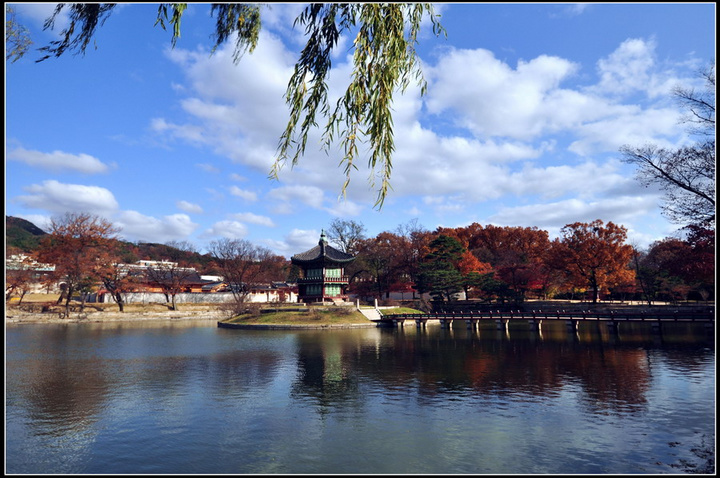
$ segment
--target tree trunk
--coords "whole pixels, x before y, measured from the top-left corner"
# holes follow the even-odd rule
[[[65,318],[69,317],[70,313],[70,302],[72,297],[73,289],[72,287],[68,287],[66,291],[67,295],[66,297],[65,308]]]
[[[117,292],[113,294],[113,297],[117,304],[119,308],[119,312],[124,312],[124,304],[121,293]]]

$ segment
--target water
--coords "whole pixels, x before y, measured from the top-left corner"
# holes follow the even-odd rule
[[[560,324],[533,333],[518,325],[506,332],[490,328],[445,330],[431,324],[428,328],[270,331],[219,329],[214,321],[165,321],[116,324],[6,325],[6,474],[31,474],[580,474],[677,473],[701,463],[696,450],[715,442],[715,366],[714,335],[697,326],[677,326],[658,337],[642,325],[622,324],[617,336],[589,325],[575,334]]]

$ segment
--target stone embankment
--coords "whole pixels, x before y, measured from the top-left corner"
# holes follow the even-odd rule
[[[134,311],[130,310],[125,312],[103,310],[99,311],[91,309],[86,309],[82,312],[72,312],[65,318],[64,313],[56,310],[43,312],[6,307],[6,324],[30,324],[71,323],[110,322],[130,321],[199,319],[220,320],[227,318],[226,312],[208,307],[204,308],[191,308],[174,311],[169,310],[163,311]]]

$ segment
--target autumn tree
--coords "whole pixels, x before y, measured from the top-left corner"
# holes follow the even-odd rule
[[[144,272],[148,281],[156,285],[161,289],[171,310],[175,311],[178,310],[177,300],[177,295],[186,289],[188,279],[192,278],[198,274],[194,268],[183,266],[176,262],[166,261],[159,261],[155,264],[149,265]]]
[[[541,291],[547,288],[549,277],[544,266],[544,255],[549,246],[548,232],[534,227],[503,227],[491,225],[483,227],[475,222],[465,228],[459,228],[456,234],[479,261],[489,264],[494,272],[494,279],[506,283],[509,289],[515,292],[516,301],[521,302],[525,299],[527,292],[531,290]]]
[[[120,312],[124,312],[125,300],[124,294],[137,290],[138,286],[138,278],[127,265],[116,261],[119,256],[116,251],[112,256],[116,259],[110,263],[107,267],[103,268],[100,274],[100,279],[104,287],[118,306]]]
[[[700,72],[705,84],[702,92],[691,88],[675,87],[673,94],[687,113],[683,120],[691,126],[687,129],[698,138],[695,143],[675,149],[663,148],[650,144],[642,146],[624,145],[620,150],[624,161],[638,167],[637,177],[642,184],[647,185],[655,184],[660,186],[665,194],[662,205],[663,212],[671,221],[681,224],[714,228],[715,220],[715,64]]]
[[[36,275],[33,269],[33,258],[24,254],[19,248],[11,246],[6,246],[5,291],[6,303],[14,295],[19,296],[19,303],[22,303],[23,298],[31,288]]]
[[[472,289],[481,287],[487,279],[488,275],[493,273],[492,265],[479,261],[467,248],[462,254],[457,263],[457,268],[462,277],[462,286],[465,293],[465,299],[469,298],[470,293]]]
[[[394,149],[393,120],[393,96],[399,92],[404,93],[412,81],[416,82],[424,95],[426,87],[415,48],[421,28],[427,18],[436,37],[445,33],[432,4],[416,3],[309,3],[293,23],[302,28],[307,38],[288,83],[285,98],[290,110],[288,123],[281,135],[275,161],[270,173],[271,177],[277,178],[280,170],[289,161],[294,167],[304,153],[309,133],[320,125],[320,118],[325,117],[322,142],[328,152],[338,140],[343,153],[341,162],[346,178],[342,191],[344,195],[358,158],[360,144],[369,143],[370,186],[378,190],[377,206],[381,207],[389,189]],[[84,53],[97,31],[109,18],[117,4],[61,4],[45,22],[45,30],[54,28],[55,19],[63,10],[69,14],[69,24],[59,35],[59,39],[40,49],[44,56],[39,61],[61,56],[67,52]],[[232,38],[235,42],[233,59],[237,64],[246,52],[252,53],[258,42],[261,28],[262,6],[255,4],[211,4],[209,13],[216,18],[216,26],[211,38],[214,43],[212,52]],[[340,40],[343,35],[351,36],[350,47],[353,52],[353,69],[348,86],[333,107],[328,100],[328,80],[336,46],[346,44]],[[174,47],[180,35],[182,18],[189,4],[163,4],[159,5],[155,24],[172,30],[171,42]],[[375,176],[381,179],[377,186],[374,181]]]
[[[119,230],[108,221],[98,216],[85,213],[67,213],[60,217],[52,218],[49,234],[43,237],[42,243],[38,253],[38,261],[54,264],[55,268],[54,274],[56,279],[65,283],[66,314],[70,313],[70,302],[75,292],[86,292],[100,281],[103,270],[107,268],[110,262],[109,252]]]
[[[687,230],[687,237],[683,238],[675,237],[669,237],[651,244],[647,252],[639,254],[636,261],[638,273],[638,280],[646,293],[646,297],[648,301],[659,298],[675,301],[686,299],[692,293],[706,300],[713,294],[715,285],[714,275],[715,271],[714,262],[714,230],[692,227]]]
[[[398,225],[395,230],[395,234],[399,239],[396,244],[395,256],[398,260],[401,273],[406,280],[402,281],[416,284],[418,281],[422,259],[429,251],[428,246],[432,239],[431,232],[421,226],[416,217],[406,223]],[[415,298],[415,289],[413,289],[413,298]]]
[[[286,260],[275,255],[268,249],[260,246],[256,246],[246,240],[224,238],[210,243],[209,252],[216,262],[225,282],[229,285],[236,303],[240,304],[244,303],[252,288],[260,284],[287,277],[289,265]]]
[[[358,254],[356,261],[370,277],[375,290],[373,295],[379,298],[383,296],[388,297],[394,283],[401,281],[402,271],[401,259],[396,253],[402,246],[403,239],[395,234],[388,232],[382,232],[374,238],[364,240],[359,243]]]
[[[570,284],[580,287],[587,287],[592,291],[593,303],[597,302],[600,290],[613,286],[634,281],[634,271],[630,268],[633,251],[632,246],[625,244],[627,233],[626,228],[609,222],[605,225],[600,219],[589,223],[578,222],[564,226],[560,231],[561,237],[553,241],[548,259],[553,266],[565,274]]]

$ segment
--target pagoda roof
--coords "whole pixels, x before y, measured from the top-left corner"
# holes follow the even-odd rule
[[[291,257],[291,262],[298,265],[302,264],[319,263],[326,262],[345,263],[353,261],[355,258],[353,255],[343,252],[329,245],[326,240],[324,232],[323,231],[318,245],[307,251],[295,255]]]

